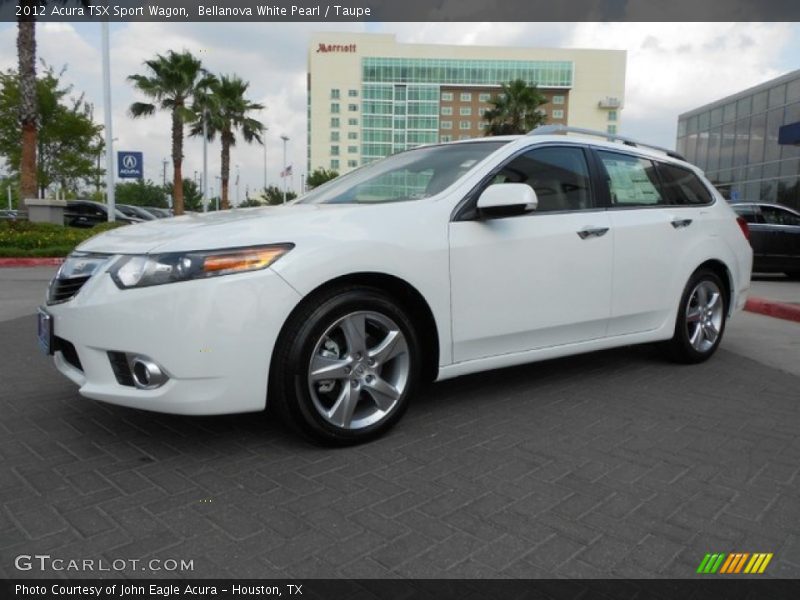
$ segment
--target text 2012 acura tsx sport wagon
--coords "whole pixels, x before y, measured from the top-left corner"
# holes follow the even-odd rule
[[[226,211],[126,226],[91,238],[67,259],[50,285],[46,305],[39,312],[39,340],[59,369],[89,398],[140,409],[194,415],[259,411],[268,405],[303,433],[319,440],[337,443],[364,441],[385,431],[399,419],[421,382],[623,345],[662,341],[674,358],[687,363],[706,360],[719,346],[727,318],[744,304],[749,287],[752,253],[744,224],[698,170],[669,152],[597,137],[552,134],[552,128],[526,136],[496,137],[410,149],[341,176],[286,206]]]

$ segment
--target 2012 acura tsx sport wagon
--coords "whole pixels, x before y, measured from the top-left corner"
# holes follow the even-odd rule
[[[747,227],[697,169],[670,152],[609,135],[556,135],[551,127],[527,136],[494,137],[411,149],[363,167],[329,182],[288,205],[186,216],[122,227],[89,239],[67,259],[52,282],[39,317],[39,341],[61,371],[89,398],[135,408],[190,415],[237,413],[271,408],[304,434],[325,442],[352,443],[378,436],[399,420],[421,382],[629,344],[661,341],[673,359],[692,364],[709,358],[720,344],[727,318],[745,304],[753,255],[747,239]]]

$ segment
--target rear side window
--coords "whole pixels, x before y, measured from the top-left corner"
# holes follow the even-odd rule
[[[663,190],[670,204],[679,205],[689,205],[708,204],[712,202],[712,195],[695,173],[687,169],[675,165],[664,163],[658,163],[658,170],[662,180]]]
[[[610,197],[612,206],[649,206],[667,204],[666,200],[660,190],[659,180],[654,163],[647,159],[630,155],[604,151],[598,151],[597,153],[606,171]]]

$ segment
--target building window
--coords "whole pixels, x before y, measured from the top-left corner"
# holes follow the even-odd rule
[[[330,112],[334,114],[338,114],[340,111],[340,107],[339,103],[331,103],[330,108]]]
[[[564,111],[560,109],[555,109],[552,111],[552,115],[553,119],[563,119],[564,117]]]
[[[607,127],[607,133],[614,134],[618,133],[617,132],[617,126],[612,124],[609,124]]]
[[[330,162],[330,169],[339,171],[338,170],[340,167],[340,161],[337,159],[332,159]]]
[[[608,112],[608,121],[615,122],[617,121],[617,111],[615,110],[611,110],[609,111]]]
[[[331,120],[330,124],[331,128],[339,128],[340,126],[340,119],[337,117],[332,117]]]
[[[443,106],[441,109],[441,114],[445,116],[450,116],[453,114],[453,110],[451,106]]]
[[[333,145],[331,146],[330,147],[330,154],[333,156],[339,156],[339,146],[337,145]]]
[[[554,95],[552,98],[552,103],[555,105],[563,105],[565,102],[565,96],[561,95]]]
[[[358,97],[358,90],[352,89],[351,88],[348,92],[348,96],[352,98]]]
[[[441,129],[452,129],[452,121],[441,121],[440,124]]]
[[[452,141],[452,136],[450,135],[441,135],[440,138],[440,142],[444,143]]]
[[[461,107],[459,112],[461,117],[462,116],[471,116],[472,114],[472,108],[470,107]]]
[[[348,125],[353,126],[358,126],[358,119],[356,118],[349,118],[348,121]]]
[[[348,150],[347,148],[348,153],[353,154],[357,154],[358,152],[358,146],[348,146]]]
[[[482,102],[489,102],[491,98],[491,94],[489,93],[481,93],[479,96],[479,101]]]
[[[340,90],[338,89],[331,89],[330,96],[331,99],[338,100],[340,97]]]
[[[472,125],[471,121],[465,120],[463,120],[459,122],[459,129],[462,130],[467,130],[471,129]]]
[[[353,112],[357,112],[358,110],[358,105],[356,104],[349,104],[348,107],[348,111]]]
[[[334,142],[338,142],[340,139],[340,133],[337,131],[332,131],[330,137],[330,141]]]
[[[487,110],[486,108],[479,108],[478,111],[478,115],[482,117],[483,116],[484,116]]]
[[[348,132],[348,139],[351,140],[357,140],[358,138],[358,132]]]
[[[486,128],[487,124],[488,123],[484,121],[480,121],[478,124],[478,128],[479,130],[483,130]]]
[[[444,101],[448,101],[448,102],[453,100],[453,93],[451,92],[442,92],[441,95],[441,100]]]
[[[348,168],[354,168],[358,166],[358,161],[356,160],[348,160],[347,164]]]
[[[470,102],[472,99],[472,94],[469,92],[464,92],[460,93],[460,101],[465,102]]]

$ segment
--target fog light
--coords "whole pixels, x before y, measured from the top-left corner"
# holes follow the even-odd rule
[[[165,384],[169,379],[158,364],[146,357],[142,356],[134,356],[130,363],[134,382],[137,388],[149,390],[158,388]]]

